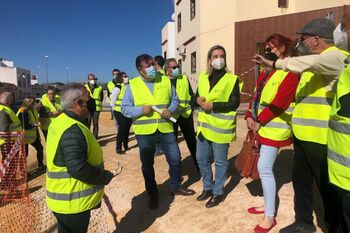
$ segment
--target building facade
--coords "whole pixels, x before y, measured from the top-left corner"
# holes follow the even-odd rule
[[[227,63],[229,70],[239,75],[254,66],[251,60],[254,54],[258,52],[263,45],[264,40],[273,33],[280,33],[293,39],[297,39],[296,32],[306,23],[311,20],[316,18],[327,17],[338,23],[342,15],[342,5],[350,4],[350,0],[329,0],[325,1],[315,0],[249,0],[243,1],[221,0],[214,1],[184,0],[173,0],[174,7],[175,35],[175,57],[181,65],[183,71],[189,78],[194,89],[196,89],[199,74],[207,68],[207,53],[210,47],[217,45],[221,45],[226,49],[227,55]],[[242,77],[244,84],[243,92],[252,92],[255,84],[255,79],[256,73],[253,71]],[[162,46],[163,54],[171,54],[170,48]],[[166,41],[170,41],[169,37],[165,37],[162,31],[162,44]],[[164,30],[168,30],[165,25]]]
[[[25,69],[13,66],[13,62],[5,61],[1,61],[0,70],[0,82],[12,84],[16,85],[18,89],[18,95],[20,99],[22,99],[26,96],[32,95],[31,94],[31,77],[30,70]]]

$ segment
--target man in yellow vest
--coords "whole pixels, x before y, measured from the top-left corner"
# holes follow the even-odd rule
[[[47,90],[47,94],[46,92],[42,97],[41,103],[39,105],[38,110],[39,108],[39,112],[41,127],[45,138],[46,140],[47,136],[49,126],[54,118],[61,114],[60,99],[58,95],[57,97],[56,88],[53,86],[49,86]]]
[[[90,97],[95,100],[96,108],[96,110],[93,115],[88,117],[88,123],[89,127],[91,126],[91,122],[93,122],[93,133],[96,138],[98,137],[99,125],[99,115],[102,110],[103,93],[103,89],[101,85],[97,85],[96,80],[97,82],[97,79],[94,74],[89,74],[88,77],[88,83],[84,85],[89,92],[90,93]]]
[[[12,103],[13,104],[14,100],[13,93],[5,91],[5,92],[1,93],[0,96],[0,131],[1,133],[14,132],[18,132],[22,131],[21,123],[17,116],[11,108]],[[6,143],[6,138],[2,138],[0,134],[0,146],[1,150],[2,158],[3,161],[6,157],[8,152],[9,152],[9,148],[5,145],[6,146],[2,146]]]
[[[295,222],[279,232],[316,232],[313,222],[312,210],[313,196],[313,180],[315,180],[321,194],[325,211],[325,224],[329,230],[335,222],[336,211],[332,202],[332,196],[331,187],[328,182],[327,155],[327,144],[328,124],[331,108],[335,93],[337,77],[344,68],[344,61],[349,54],[333,45],[333,32],[335,27],[332,21],[323,18],[313,20],[305,25],[299,33],[301,35],[298,47],[299,54],[306,55],[313,54],[310,56],[305,56],[281,59],[275,62],[269,61],[257,55],[255,57],[258,62],[279,69],[302,73],[301,79],[298,86],[296,94],[296,104],[293,112],[292,125],[294,136],[293,140],[295,153],[294,157],[292,178],[295,195],[294,201],[295,217]]]
[[[113,91],[113,90],[117,85],[116,79],[117,75],[121,72],[120,71],[119,69],[113,69],[112,72],[113,79],[107,83],[107,95],[110,99]],[[114,119],[113,116],[113,108],[111,111],[111,120]]]
[[[339,233],[350,232],[350,151],[350,104],[350,67],[349,63],[350,57],[348,57],[346,67],[343,71],[337,83],[336,95],[334,99],[330,116],[328,136],[328,163],[329,179],[331,184],[334,185],[336,195],[332,199],[332,203],[337,210],[337,223],[328,231]],[[334,43],[339,47],[349,51],[350,41],[349,33],[350,27],[350,5],[346,5],[344,8],[344,12],[342,21],[336,28],[334,32]]]
[[[196,139],[194,127],[193,117],[192,110],[194,103],[194,94],[192,88],[186,75],[181,74],[180,67],[179,67],[175,58],[170,58],[165,61],[165,71],[176,91],[179,99],[179,107],[176,114],[174,116],[178,120],[174,124],[174,128],[175,136],[178,137],[178,130],[179,125],[186,141],[187,146],[190,152],[196,166],[198,170],[199,170],[196,158]]]
[[[154,61],[152,57],[147,54],[142,54],[136,58],[136,67],[141,76],[131,79],[127,87],[123,98],[121,111],[123,115],[133,119],[133,127],[139,147],[142,166],[142,170],[145,181],[146,190],[150,197],[148,204],[150,209],[154,209],[158,208],[158,194],[157,184],[155,180],[154,161],[154,155],[157,142],[164,151],[169,167],[171,193],[174,195],[194,195],[194,191],[186,188],[182,188],[180,180],[181,173],[180,164],[181,161],[179,148],[174,134],[172,123],[168,120],[171,116],[178,108],[178,100],[175,89],[171,85],[170,80],[165,76],[157,75],[154,66]],[[160,112],[154,111],[155,106]]]
[[[109,184],[114,174],[104,169],[103,160],[103,152],[99,144],[87,126],[85,119],[89,114],[87,103],[89,99],[89,93],[83,85],[76,83],[65,85],[62,90],[61,103],[64,112],[52,122],[49,128],[46,151],[47,159],[46,190],[46,203],[57,219],[58,223],[58,232],[87,232],[91,210],[100,207],[105,185]]]

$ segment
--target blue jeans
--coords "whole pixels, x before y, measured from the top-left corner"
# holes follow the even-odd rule
[[[273,168],[279,149],[280,148],[265,145],[261,145],[260,151],[260,155],[257,166],[262,185],[263,191],[264,200],[265,216],[271,217],[275,216],[275,207],[276,187],[276,183],[275,178],[273,172]]]
[[[227,177],[228,162],[227,159],[229,144],[221,144],[212,142],[207,140],[200,134],[197,138],[197,149],[196,156],[199,168],[202,176],[203,182],[203,189],[209,191],[207,190],[212,190],[214,195],[223,195],[224,184]],[[213,183],[213,176],[211,166],[213,159],[215,163],[215,180]]]
[[[180,178],[181,174],[180,164],[181,162],[179,149],[174,133],[163,133],[156,131],[155,133],[148,135],[135,135],[139,146],[141,163],[142,163],[142,170],[145,181],[146,192],[147,191],[149,195],[153,195],[157,193],[157,184],[155,180],[155,174],[153,165],[154,163],[154,155],[157,141],[164,152],[167,162],[169,165],[170,185],[171,191],[177,191],[180,187]]]

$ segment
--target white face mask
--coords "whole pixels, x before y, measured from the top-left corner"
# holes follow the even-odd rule
[[[221,57],[220,58],[216,58],[211,62],[211,66],[215,69],[219,70],[223,68],[225,65],[225,59]]]
[[[96,81],[97,80],[89,80],[89,82],[91,85],[95,85]]]
[[[334,39],[334,43],[336,46],[337,47],[343,50],[348,51],[348,39],[347,32],[343,30],[342,29],[341,24],[340,22],[334,31],[333,34]]]

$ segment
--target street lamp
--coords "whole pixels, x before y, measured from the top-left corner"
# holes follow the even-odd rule
[[[45,59],[46,71],[46,90],[48,87],[48,60],[49,56],[47,55],[45,55]]]
[[[66,67],[66,73],[67,83],[69,83],[69,67]]]

